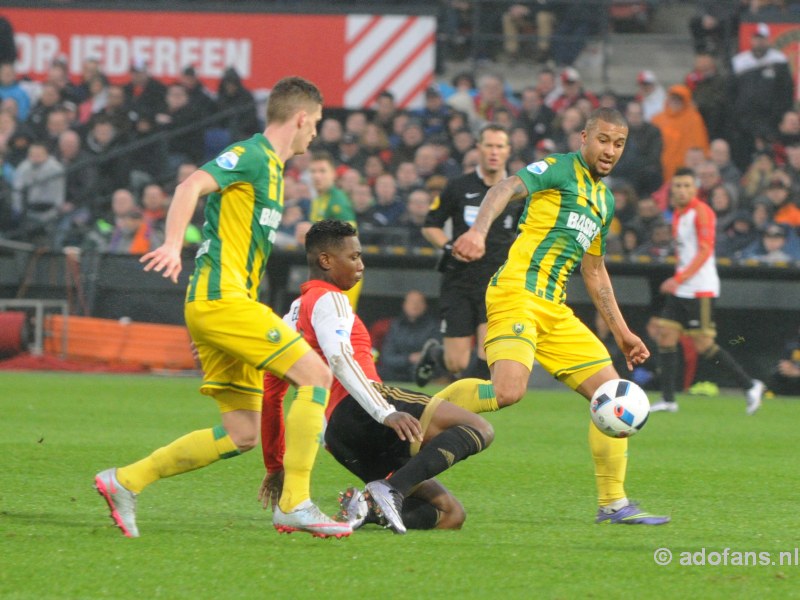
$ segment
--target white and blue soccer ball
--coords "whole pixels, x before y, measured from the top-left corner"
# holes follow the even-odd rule
[[[640,431],[647,421],[650,410],[650,405],[646,393],[634,382],[622,379],[612,379],[599,386],[592,398],[590,404],[590,412],[592,420],[599,430],[610,437],[619,438],[629,437]]]

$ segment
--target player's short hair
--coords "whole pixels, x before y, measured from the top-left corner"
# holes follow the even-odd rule
[[[282,79],[276,83],[269,96],[267,107],[267,123],[285,123],[299,110],[304,108],[323,104],[323,97],[317,86],[311,82],[301,77],[291,76]]]
[[[599,121],[602,121],[617,126],[628,127],[628,124],[625,118],[619,110],[612,108],[607,108],[598,108],[591,113],[585,124],[585,129],[587,132],[596,127]]]
[[[687,167],[680,167],[676,169],[672,177],[689,176],[695,179],[695,172],[691,168]]]
[[[345,238],[352,237],[357,235],[357,231],[354,226],[345,221],[333,219],[326,219],[313,224],[306,234],[305,241],[306,255],[309,266],[315,266],[317,257],[321,252],[327,251],[341,247]]]
[[[482,143],[484,133],[488,131],[504,133],[508,136],[509,134],[508,130],[502,125],[498,123],[493,122],[489,122],[482,126],[479,131],[478,136],[478,141]]]
[[[328,162],[331,166],[331,167],[335,168],[336,164],[335,160],[333,156],[330,152],[326,151],[317,151],[312,153],[311,162],[322,161]]]

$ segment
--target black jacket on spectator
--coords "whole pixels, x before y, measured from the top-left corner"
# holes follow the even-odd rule
[[[98,176],[98,166],[92,163],[93,155],[82,148],[72,162],[58,157],[67,172],[65,201],[73,204],[76,208],[85,207],[91,210],[93,205]]]
[[[438,322],[432,315],[427,314],[412,322],[404,314],[393,319],[382,346],[378,368],[379,374],[383,379],[401,381],[413,381],[413,373],[414,365],[410,364],[408,358],[411,353],[418,352],[427,340],[433,337],[438,337]]]
[[[136,124],[136,128],[130,139],[130,143],[142,143],[134,148],[129,155],[129,162],[131,170],[135,170],[146,173],[155,181],[159,181],[165,177],[168,164],[168,146],[166,141],[162,136],[158,135],[151,116],[141,116]]]
[[[729,139],[729,127],[728,123],[730,107],[729,82],[719,73],[701,80],[698,80],[693,89],[693,100],[705,122],[710,141],[718,138]]]
[[[128,83],[125,87],[125,91],[129,101],[129,106],[131,111],[137,114],[145,114],[154,115],[167,110],[166,103],[166,86],[158,80],[149,77],[146,84],[141,90],[137,90],[132,83]]]
[[[663,146],[663,142],[660,130],[650,123],[644,122],[639,126],[630,127],[625,149],[613,173],[614,178],[624,179],[632,185],[640,196],[646,196],[657,190],[662,184],[661,154]]]
[[[255,132],[263,130],[258,118],[255,100],[252,93],[245,88],[238,73],[232,68],[228,68],[223,75],[219,85],[217,101],[218,111],[230,111],[234,112],[219,125],[228,129],[233,140],[250,138]]]
[[[186,157],[197,164],[203,162],[204,152],[204,129],[196,127],[169,139],[167,143],[169,153]],[[161,131],[173,132],[185,127],[196,125],[203,117],[200,109],[194,105],[190,103],[172,113],[167,113],[172,118],[170,123],[161,127]]]

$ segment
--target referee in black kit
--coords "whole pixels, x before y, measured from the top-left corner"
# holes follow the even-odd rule
[[[506,164],[510,154],[509,136],[505,128],[491,122],[481,129],[478,140],[479,162],[475,171],[453,179],[433,202],[422,230],[424,237],[435,247],[444,251],[438,267],[442,274],[439,304],[443,345],[434,339],[427,340],[415,371],[417,386],[425,386],[440,366],[450,372],[483,379],[490,378],[483,345],[485,340],[487,319],[485,303],[485,294],[490,278],[505,261],[510,247],[516,236],[517,224],[525,203],[511,203],[493,223],[486,240],[486,254],[479,260],[468,263],[459,261],[451,255],[451,241],[443,229],[448,219],[452,220],[452,240],[467,231],[477,215],[481,202],[490,187],[507,177]],[[473,336],[477,355],[476,361],[469,373],[464,373],[470,366]]]

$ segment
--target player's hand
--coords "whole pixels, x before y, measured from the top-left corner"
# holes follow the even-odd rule
[[[793,362],[794,361],[784,359],[779,361],[778,366],[778,372],[785,377],[789,377],[793,378],[800,377],[800,366]]]
[[[261,502],[264,509],[270,508],[274,510],[280,498],[284,481],[284,469],[266,474],[259,489],[258,496],[258,500]]]
[[[144,271],[148,271],[163,272],[161,276],[171,279],[173,283],[177,283],[178,277],[182,269],[182,263],[180,253],[180,249],[176,249],[165,244],[142,256],[139,262],[145,264]]]
[[[193,360],[197,369],[202,371],[202,364],[200,360],[199,350],[198,350],[196,345],[194,341],[190,339],[190,349]]]
[[[454,241],[452,253],[453,257],[459,260],[467,262],[478,260],[485,254],[485,238],[477,231],[473,229],[469,229]]]
[[[677,291],[680,284],[675,277],[670,277],[661,284],[659,289],[662,294],[674,295]]]
[[[393,429],[401,440],[412,442],[416,441],[423,442],[423,432],[420,424],[418,420],[410,414],[400,411],[396,411],[387,416],[384,420],[383,424]]]
[[[622,337],[618,344],[625,356],[628,369],[632,371],[634,366],[642,364],[650,357],[650,353],[643,341],[631,331]]]

